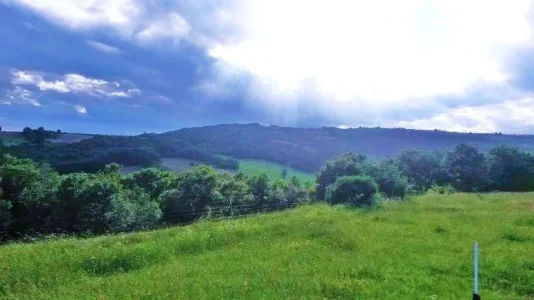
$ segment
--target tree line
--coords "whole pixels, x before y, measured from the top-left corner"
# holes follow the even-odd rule
[[[47,164],[39,164],[31,160],[18,158],[8,155],[3,155],[0,162],[0,222],[0,240],[16,239],[43,234],[61,234],[66,233],[83,234],[87,233],[98,234],[113,232],[122,232],[150,228],[168,224],[179,224],[191,222],[201,217],[219,217],[291,207],[296,203],[309,202],[313,196],[313,188],[310,184],[302,183],[295,177],[288,180],[269,181],[266,175],[250,176],[240,173],[217,172],[209,166],[195,166],[185,172],[180,173],[154,168],[148,168],[126,175],[120,175],[120,165],[114,163],[106,165],[104,170],[94,173],[73,173],[61,175]]]
[[[534,191],[534,155],[511,146],[503,145],[495,147],[484,153],[472,146],[464,144],[458,144],[453,150],[444,152],[433,151],[411,150],[404,151],[394,158],[371,161],[364,156],[350,153],[345,154],[328,161],[322,166],[317,176],[317,198],[333,204],[340,203],[348,203],[358,205],[367,205],[372,204],[377,195],[388,198],[404,199],[405,195],[423,193],[434,187],[442,192],[446,191],[477,192],[510,191],[519,192]]]
[[[103,170],[106,165],[113,162],[126,166],[140,166],[147,167],[160,165],[162,157],[176,157],[196,160],[222,169],[239,170],[239,163],[237,159],[213,154],[200,147],[193,146],[181,140],[168,140],[158,135],[146,134],[135,136],[118,136],[96,135],[92,138],[69,144],[54,144],[46,143],[46,139],[55,139],[61,134],[61,130],[53,131],[45,130],[42,126],[35,130],[27,127],[20,133],[28,142],[4,148],[4,152],[19,157],[28,158],[40,162],[46,162],[62,174],[74,172],[85,172],[94,173]]]
[[[75,172],[93,172],[102,170],[104,166],[112,161],[108,152],[123,151],[142,154],[131,155],[132,159],[117,162],[126,166],[140,165],[147,166],[157,166],[161,157],[172,157],[192,159],[218,168],[238,170],[239,166],[238,159],[256,159],[267,160],[308,172],[316,172],[329,159],[347,152],[364,154],[371,159],[394,157],[404,150],[413,149],[445,152],[460,143],[473,145],[483,152],[487,152],[498,145],[505,144],[523,149],[534,149],[534,136],[530,135],[483,134],[459,133],[436,130],[415,130],[400,128],[365,128],[341,129],[329,127],[315,128],[296,128],[273,126],[263,126],[259,124],[229,124],[184,129],[158,134],[147,133],[135,136],[120,136],[98,135],[77,143],[68,144],[34,143],[30,131],[37,136],[40,129],[34,130],[27,128],[29,142],[18,146],[9,147],[8,152],[19,157],[29,158],[41,162],[47,162],[62,173]],[[43,130],[49,134],[59,134],[52,131]]]
[[[270,181],[266,175],[250,176],[240,173],[217,172],[209,166],[195,166],[185,172],[179,173],[150,167],[124,176],[120,172],[120,165],[113,163],[94,173],[75,172],[62,175],[45,163],[40,163],[6,154],[0,159],[0,239],[6,240],[41,234],[70,233],[74,234],[120,232],[151,228],[163,225],[188,223],[203,217],[215,217],[237,215],[282,208],[317,200],[329,203],[362,206],[373,205],[382,199],[403,199],[412,194],[423,193],[434,187],[440,191],[453,190],[468,192],[515,191],[534,191],[534,155],[509,146],[498,146],[485,153],[472,146],[460,144],[453,149],[445,152],[413,150],[404,151],[395,157],[381,160],[372,160],[361,154],[347,153],[327,161],[318,171],[316,185],[301,182],[295,177],[285,180]]]

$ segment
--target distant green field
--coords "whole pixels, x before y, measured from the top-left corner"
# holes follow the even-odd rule
[[[0,247],[0,299],[469,299],[472,292],[472,248],[475,241],[480,243],[481,262],[480,287],[482,299],[532,299],[534,295],[534,193],[500,193],[496,194],[481,194],[425,195],[405,202],[385,203],[379,209],[364,211],[318,204],[291,210],[233,220],[205,221],[189,226],[87,239],[67,239],[31,244],[14,244]]]
[[[269,178],[273,179],[277,179],[282,178],[281,173],[283,169],[286,169],[288,173],[286,178],[290,178],[294,176],[298,177],[302,181],[315,182],[315,176],[313,173],[309,173],[298,170],[288,167],[284,167],[283,165],[267,161],[260,160],[244,159],[239,160],[240,166],[240,170],[247,174],[254,175],[258,175],[262,173],[266,173]]]
[[[182,172],[186,171],[191,168],[191,164],[200,165],[205,164],[201,162],[189,159],[181,158],[171,158],[165,157],[161,159],[161,163],[160,167],[176,172]],[[127,174],[141,170],[144,167],[140,166],[130,166],[126,167],[121,167],[121,174]],[[235,170],[229,170],[214,168],[218,171],[231,172],[235,172]]]
[[[0,132],[0,138],[5,146],[15,146],[25,142],[27,142],[27,140],[18,133],[12,132]]]
[[[240,168],[239,170],[249,175],[258,175],[264,173],[266,173],[269,178],[273,180],[282,178],[281,173],[284,168],[288,171],[286,179],[288,179],[294,176],[298,177],[303,182],[315,182],[315,174],[304,172],[275,163],[261,160],[243,159],[244,160],[239,160]],[[198,164],[203,164],[202,162],[181,158],[162,158],[161,167],[163,167],[176,172],[183,172],[187,170],[191,167],[191,163]],[[126,174],[140,170],[142,166],[135,166],[131,167],[123,167],[121,173]],[[236,172],[233,170],[215,169],[219,171]]]

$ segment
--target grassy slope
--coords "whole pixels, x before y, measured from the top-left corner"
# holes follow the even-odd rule
[[[267,161],[260,160],[246,159],[239,160],[240,166],[240,170],[247,174],[254,175],[258,175],[264,173],[268,175],[270,179],[275,179],[282,178],[281,175],[282,170],[285,168],[288,172],[287,178],[294,176],[298,177],[302,181],[306,181],[315,182],[315,174],[305,172],[288,167],[275,163]]]
[[[121,299],[211,298],[220,299],[278,298],[413,299],[469,299],[472,287],[472,243],[477,240],[481,245],[481,287],[483,299],[528,299],[534,292],[534,193],[516,194],[469,195],[459,194],[448,196],[426,195],[405,203],[388,204],[377,210],[365,212],[321,205],[315,205],[294,210],[234,220],[203,222],[185,227],[81,240],[71,239],[26,245],[17,244],[0,247],[0,298],[15,299]]]

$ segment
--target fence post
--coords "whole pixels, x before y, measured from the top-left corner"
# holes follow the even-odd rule
[[[474,247],[474,285],[473,300],[480,300],[481,298],[479,294],[479,277],[478,279],[479,271],[479,246],[477,242],[475,242]]]

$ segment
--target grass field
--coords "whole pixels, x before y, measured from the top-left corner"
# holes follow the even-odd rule
[[[167,158],[165,157],[161,159],[161,163],[160,167],[176,172],[182,172],[186,171],[191,167],[191,163],[199,165],[205,164],[199,161],[182,158]],[[126,166],[128,167],[123,166],[121,169],[121,174],[127,174],[142,170],[144,168],[140,166]],[[216,170],[222,172],[237,172],[234,170],[228,170],[224,169],[214,168]]]
[[[234,220],[200,222],[194,225],[140,233],[85,239],[68,239],[30,244],[14,244],[0,247],[0,298],[7,299],[302,299],[469,299],[472,292],[472,248],[474,240],[480,242],[481,264],[481,299],[531,299],[534,295],[534,193],[519,194],[484,194],[425,195],[403,203],[387,203],[372,211],[361,211],[319,204],[292,210]]]
[[[258,175],[265,172],[269,178],[274,179],[282,178],[281,173],[284,168],[288,171],[286,178],[290,178],[294,176],[298,177],[302,181],[315,182],[315,176],[313,173],[309,173],[298,170],[275,163],[267,161],[260,160],[246,159],[239,160],[240,166],[240,170],[247,174],[254,175]]]
[[[23,137],[21,136],[19,132],[0,132],[0,138],[5,146],[15,146],[28,141]]]
[[[92,139],[94,136],[86,134],[68,133],[61,133],[57,138],[53,139],[47,139],[47,142],[48,141],[55,144],[63,144],[67,143],[67,144],[80,142],[81,141],[89,139]]]

